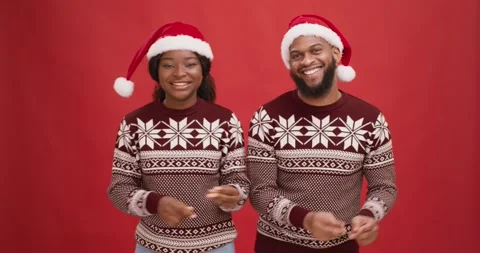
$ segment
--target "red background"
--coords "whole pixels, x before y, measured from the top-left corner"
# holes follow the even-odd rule
[[[2,252],[134,252],[133,232],[137,219],[125,215],[114,209],[107,196],[114,140],[119,121],[124,114],[148,102],[153,88],[144,61],[133,77],[137,87],[134,96],[127,100],[116,95],[112,88],[114,77],[125,75],[129,63],[137,49],[157,27],[169,21],[180,20],[197,25],[212,45],[214,52],[213,74],[218,84],[218,103],[228,107],[237,113],[246,131],[253,112],[261,104],[294,87],[280,59],[280,41],[292,16],[307,12],[323,15],[333,21],[348,38],[353,47],[352,66],[357,70],[357,79],[351,84],[341,84],[341,88],[378,106],[384,111],[392,129],[397,163],[399,195],[393,210],[381,224],[380,236],[377,242],[363,251],[372,253],[435,252],[474,252],[474,240],[478,237],[479,213],[474,180],[478,179],[478,101],[478,1],[417,0],[391,1],[378,0],[358,1],[246,1],[92,1],[34,1],[2,2],[1,78],[3,110],[8,109],[2,118],[3,132],[8,144],[2,147],[5,162],[2,166],[1,187],[0,247]],[[238,253],[252,253],[255,231],[256,213],[248,206],[234,216],[239,232],[236,244]]]

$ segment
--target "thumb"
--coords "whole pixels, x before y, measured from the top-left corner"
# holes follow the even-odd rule
[[[352,219],[352,226],[359,227],[365,224],[366,223],[366,219],[363,219],[365,218],[361,216],[357,216]]]
[[[189,206],[184,206],[184,208],[182,208],[182,212],[181,210],[183,216],[186,217],[194,218],[193,216],[195,215],[193,211],[194,209],[193,207]]]
[[[323,219],[324,225],[336,227],[342,227],[342,223],[336,219],[334,215],[330,213],[324,215]]]

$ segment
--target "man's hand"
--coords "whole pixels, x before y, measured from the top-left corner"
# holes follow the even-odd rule
[[[348,237],[351,239],[355,239],[360,245],[365,246],[370,244],[374,242],[378,235],[378,226],[376,221],[371,217],[359,215],[352,219],[351,226],[352,224],[352,230]]]
[[[346,230],[344,222],[337,220],[332,213],[322,212],[311,212],[307,214],[304,220],[304,227],[312,233],[313,237],[321,241],[326,241],[337,238],[342,235],[346,234]]]
[[[183,219],[188,218],[195,218],[196,214],[193,211],[194,207],[188,206],[184,203],[176,199],[171,197],[166,196],[161,198],[158,204],[157,211],[162,220],[166,222],[169,226],[178,226]]]
[[[228,185],[224,186],[219,186],[215,187],[208,191],[206,197],[214,200],[217,205],[224,208],[228,209],[233,208],[236,206],[240,199],[240,194],[236,187]]]

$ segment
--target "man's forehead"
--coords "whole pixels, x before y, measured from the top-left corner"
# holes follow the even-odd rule
[[[298,50],[307,49],[314,45],[320,44],[321,45],[328,45],[328,42],[324,39],[320,37],[316,36],[306,36],[302,35],[293,40],[293,41],[289,48],[291,52],[293,50]]]

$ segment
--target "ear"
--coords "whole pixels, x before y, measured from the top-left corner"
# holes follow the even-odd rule
[[[339,62],[340,63],[342,56],[342,54],[338,48],[334,47],[332,49],[333,56],[338,66]]]

